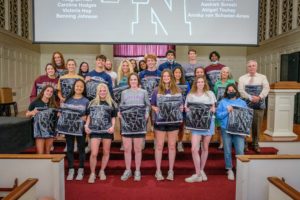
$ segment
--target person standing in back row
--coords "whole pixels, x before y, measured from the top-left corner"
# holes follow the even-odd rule
[[[165,69],[168,69],[173,70],[175,67],[180,66],[182,65],[180,64],[175,61],[176,55],[175,51],[173,50],[168,50],[166,53],[166,57],[167,61],[159,65],[158,71],[159,69],[161,72]]]
[[[57,51],[55,52],[53,52],[51,61],[52,65],[53,66],[54,66],[56,70],[56,74],[59,79],[61,75],[62,76],[66,74],[67,74],[68,70],[66,67],[64,58],[62,53]]]
[[[259,140],[259,135],[261,131],[261,126],[264,114],[264,109],[266,108],[265,103],[265,99],[270,91],[269,83],[265,75],[257,73],[257,61],[253,60],[249,60],[247,63],[247,67],[248,73],[244,75],[239,78],[238,89],[241,95],[246,101],[249,107],[254,110],[252,126],[252,142],[253,148],[256,153],[260,153],[260,150],[258,142]],[[245,148],[247,151],[247,146]]]
[[[220,58],[220,54],[216,51],[214,51],[209,54],[209,58],[211,62],[211,64],[205,67],[205,72],[206,76],[210,89],[211,90],[213,91],[215,83],[220,79],[220,73],[222,68],[226,66],[220,63],[219,62]]]
[[[105,72],[106,56],[102,55],[97,55],[96,58],[96,64],[95,69],[89,72],[86,76],[85,81],[87,82],[91,80],[99,81],[100,82],[104,83],[108,86],[109,90],[111,96],[113,96],[112,83],[112,79],[110,75]]]
[[[193,83],[194,77],[195,79],[194,73],[195,69],[199,67],[203,67],[197,60],[197,54],[195,49],[190,49],[188,52],[188,62],[184,64],[183,64],[182,68],[183,66],[186,81],[188,81],[189,85],[192,85]]]

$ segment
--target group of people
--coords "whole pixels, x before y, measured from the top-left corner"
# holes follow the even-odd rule
[[[123,119],[126,112],[121,108],[134,106],[138,105],[144,109],[143,116],[143,121],[150,120],[155,132],[155,155],[156,169],[155,178],[159,181],[166,179],[161,170],[162,155],[166,134],[168,147],[169,168],[166,180],[174,180],[174,166],[176,154],[176,142],[178,151],[183,151],[182,141],[187,114],[190,110],[189,105],[194,103],[209,105],[210,116],[208,129],[192,129],[191,149],[195,170],[193,175],[185,179],[186,182],[199,182],[208,180],[204,170],[207,159],[210,140],[215,131],[220,129],[224,147],[224,158],[229,180],[234,180],[231,153],[233,144],[237,155],[244,154],[245,136],[227,132],[229,114],[233,111],[235,106],[253,109],[252,138],[254,150],[259,153],[258,139],[265,106],[264,101],[269,91],[269,84],[265,75],[257,73],[257,63],[254,59],[247,62],[248,73],[239,78],[238,85],[233,79],[229,68],[219,62],[220,54],[214,50],[209,56],[211,64],[205,68],[198,63],[196,50],[192,49],[188,51],[189,62],[181,66],[176,60],[175,50],[167,50],[166,55],[167,61],[157,67],[157,55],[149,54],[137,64],[135,60],[122,60],[116,74],[112,69],[112,62],[103,55],[96,56],[95,70],[89,71],[88,63],[82,62],[77,73],[75,59],[69,59],[65,62],[63,56],[60,52],[54,52],[50,63],[45,66],[46,75],[39,76],[35,81],[30,98],[31,101],[26,116],[34,118],[34,135],[36,142],[37,153],[50,153],[54,137],[58,134],[65,135],[67,148],[68,172],[67,180],[73,180],[75,175],[74,164],[74,144],[76,140],[79,156],[79,166],[75,180],[82,180],[84,175],[84,168],[86,136],[88,136],[91,150],[89,183],[94,183],[97,177],[96,172],[97,157],[101,140],[103,145],[103,153],[99,175],[100,180],[106,180],[105,169],[109,160],[111,143],[114,137],[116,118],[120,118],[121,127],[127,122]],[[121,181],[127,181],[132,175],[135,181],[141,181],[141,165],[143,144],[147,131],[132,132],[124,131],[120,127],[124,149],[125,171],[121,177]],[[172,97],[181,99],[176,108],[172,113],[180,113],[181,117],[175,116],[176,119],[168,119],[161,113],[163,101]],[[118,102],[113,88],[124,87]],[[132,147],[135,153],[135,172],[131,172]],[[198,153],[201,145],[201,155]]]

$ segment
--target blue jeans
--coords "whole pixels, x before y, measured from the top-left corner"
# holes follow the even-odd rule
[[[221,130],[223,142],[224,150],[225,168],[228,169],[232,169],[232,143],[234,146],[236,155],[243,155],[244,153],[244,143],[245,139],[244,136],[230,134],[225,131],[227,130],[222,128]]]

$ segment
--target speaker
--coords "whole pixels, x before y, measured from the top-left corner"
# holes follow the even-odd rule
[[[296,53],[286,54],[282,54],[281,57],[280,78],[280,81],[295,81],[300,82],[300,52],[294,52]],[[300,93],[297,93],[295,97],[294,119],[294,123],[300,124]]]
[[[288,58],[289,54],[282,54],[281,56],[280,71],[280,81],[288,81]]]
[[[280,81],[296,81],[300,82],[300,52],[294,52],[296,53],[286,54],[282,54],[281,56],[281,60],[280,77]]]

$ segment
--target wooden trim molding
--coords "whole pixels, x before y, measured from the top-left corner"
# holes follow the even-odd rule
[[[9,192],[16,188],[17,186],[18,188],[18,179],[16,178],[14,182],[14,183],[13,187],[9,188],[0,188],[0,192]]]
[[[273,83],[270,85],[270,89],[300,89],[300,83],[293,81],[282,81],[280,82]]]
[[[257,160],[274,159],[300,159],[300,155],[237,155],[236,158],[242,162],[250,162],[250,160]]]
[[[59,162],[64,159],[65,155],[63,154],[0,154],[0,159],[49,159],[53,162]]]
[[[28,179],[19,186],[17,187],[13,190],[5,197],[4,198],[3,200],[16,200],[18,199],[25,193],[35,185],[38,181],[38,179],[34,179],[30,178]]]
[[[269,177],[267,178],[270,183],[271,183],[279,189],[284,193],[293,199],[300,199],[300,192],[298,191],[288,184],[284,182],[284,181],[277,177]]]

